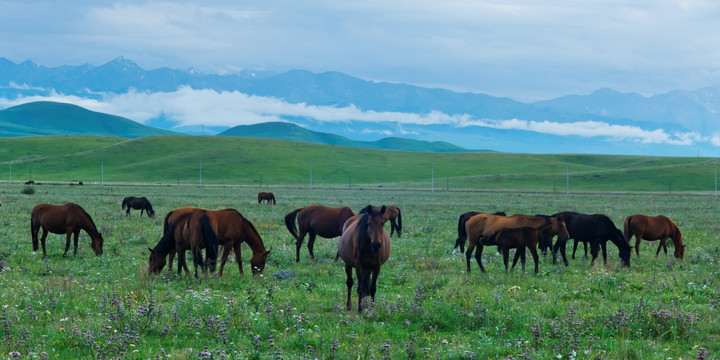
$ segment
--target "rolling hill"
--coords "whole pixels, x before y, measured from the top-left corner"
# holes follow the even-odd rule
[[[469,150],[462,148],[446,142],[429,142],[395,137],[382,139],[375,141],[355,141],[339,135],[328,133],[312,131],[291,123],[277,122],[268,122],[251,125],[240,125],[227,130],[218,135],[227,136],[266,138],[297,141],[320,144],[344,146],[349,147],[376,149],[411,151],[442,152],[464,152]]]
[[[170,135],[178,133],[167,130],[153,128],[122,117],[91,111],[75,105],[55,102],[32,102],[0,110],[0,137],[10,137],[44,135],[98,135],[134,138],[156,135]]]

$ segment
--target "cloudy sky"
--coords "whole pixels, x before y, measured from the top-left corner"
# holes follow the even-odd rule
[[[572,94],[585,94],[606,86],[618,91],[653,95],[676,89],[689,90],[720,84],[720,2],[713,0],[658,1],[576,0],[538,1],[422,0],[310,1],[282,0],[254,1],[70,1],[0,0],[0,55],[18,63],[28,59],[45,66],[92,64],[100,65],[122,55],[148,70],[159,67],[194,68],[206,73],[225,73],[248,69],[279,71],[301,68],[315,72],[339,71],[364,79],[415,84],[505,96],[525,102]]]

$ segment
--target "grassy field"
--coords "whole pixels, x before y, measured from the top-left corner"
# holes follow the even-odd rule
[[[270,188],[278,197],[278,206],[257,205],[257,188],[228,187],[36,186],[34,195],[22,194],[23,185],[1,184],[0,189],[0,254],[2,261],[0,304],[0,358],[255,359],[285,358],[358,359],[410,358],[469,359],[475,358],[560,359],[693,359],[705,353],[716,359],[720,351],[720,281],[717,270],[720,251],[717,198],[666,194],[583,195],[471,192]],[[471,273],[466,273],[464,256],[452,253],[458,214],[472,210],[535,214],[572,210],[587,213],[605,213],[619,226],[625,216],[637,213],[665,214],[675,220],[683,232],[687,248],[683,261],[667,255],[654,256],[656,243],[642,242],[640,260],[633,254],[630,268],[620,267],[617,249],[609,242],[607,268],[579,257],[567,267],[553,265],[549,258],[541,257],[540,274],[533,276],[531,267],[505,274],[501,256],[491,246],[484,251],[485,275],[473,264]],[[380,273],[376,302],[361,314],[343,309],[346,293],[342,262],[333,262],[338,239],[316,241],[314,262],[303,245],[300,264],[295,263],[295,246],[283,223],[284,214],[295,208],[316,203],[331,206],[349,205],[356,210],[367,204],[395,204],[403,210],[403,236],[392,238],[392,255]],[[148,249],[160,239],[162,214],[186,204],[214,209],[233,206],[254,222],[271,254],[263,276],[249,276],[249,248],[243,246],[245,275],[239,276],[234,262],[226,267],[223,279],[212,275],[193,279],[166,271],[155,277],[147,276]],[[30,210],[38,203],[78,202],[91,214],[105,238],[104,254],[97,258],[90,248],[88,234],[82,233],[77,256],[62,257],[64,236],[49,235],[47,260],[32,251],[29,230]],[[141,218],[135,210],[128,218],[120,207],[123,196],[148,196],[158,215],[156,219]]]
[[[162,136],[133,139],[87,136],[58,136],[50,137],[0,138],[0,178],[21,182],[27,181],[63,183],[82,181],[87,184],[104,184],[219,185],[256,186],[339,187],[373,189],[382,188],[464,190],[526,190],[565,193],[568,183],[570,191],[606,191],[671,193],[686,192],[709,194],[715,191],[715,158],[579,155],[551,154],[547,155],[482,152],[462,153],[423,153],[362,149],[277,140],[212,136]]]

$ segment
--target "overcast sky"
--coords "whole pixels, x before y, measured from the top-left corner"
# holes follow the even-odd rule
[[[399,82],[505,96],[524,102],[571,94],[585,94],[606,86],[618,91],[653,95],[676,89],[690,90],[720,84],[720,4],[717,0],[656,1],[572,0],[544,1],[529,0],[513,1],[432,0],[308,1],[286,0],[245,1],[68,1],[0,0],[0,55],[18,63],[28,59],[45,66],[92,64],[100,65],[122,55],[148,70],[160,67],[195,68],[206,73],[226,73],[247,69],[279,71],[303,69],[315,72],[339,71],[368,80]]]

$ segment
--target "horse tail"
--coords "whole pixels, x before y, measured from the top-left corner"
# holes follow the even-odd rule
[[[401,212],[400,208],[398,208],[396,207],[398,211],[397,222],[397,226],[396,230],[399,238],[400,236],[401,238],[402,224],[402,219]]]
[[[211,273],[215,271],[217,259],[219,242],[216,234],[213,230],[208,216],[206,213],[201,216],[201,229],[203,237],[203,241],[206,249],[206,260],[210,268]]]
[[[121,206],[123,210],[126,208],[126,203],[128,198],[127,197],[123,199]]]
[[[467,239],[467,235],[465,225],[466,221],[470,218],[465,216],[465,214],[463,214],[459,217],[458,222],[458,238],[457,238],[453,249],[455,249],[459,247],[463,250],[465,243]]]
[[[630,239],[633,235],[631,228],[631,224],[632,216],[628,216],[625,220],[624,222],[623,229],[623,235],[625,240],[629,243]]]
[[[258,204],[260,204],[262,200],[262,198],[261,193],[258,193]]]
[[[39,246],[38,242],[39,242],[35,232],[36,224],[38,222],[36,219],[37,216],[34,211],[31,215],[31,221],[30,219],[31,225],[31,233],[32,241],[33,251],[37,251]],[[37,224],[38,229],[39,228],[39,224]]]
[[[172,215],[174,211],[169,211],[166,215],[163,221],[163,233],[167,232],[170,227],[169,220],[169,219]]]
[[[285,223],[287,228],[293,237],[294,237],[297,241],[298,237],[297,229],[295,225],[295,220],[297,216],[297,213],[303,209],[304,208],[299,208],[292,211],[285,216]]]

